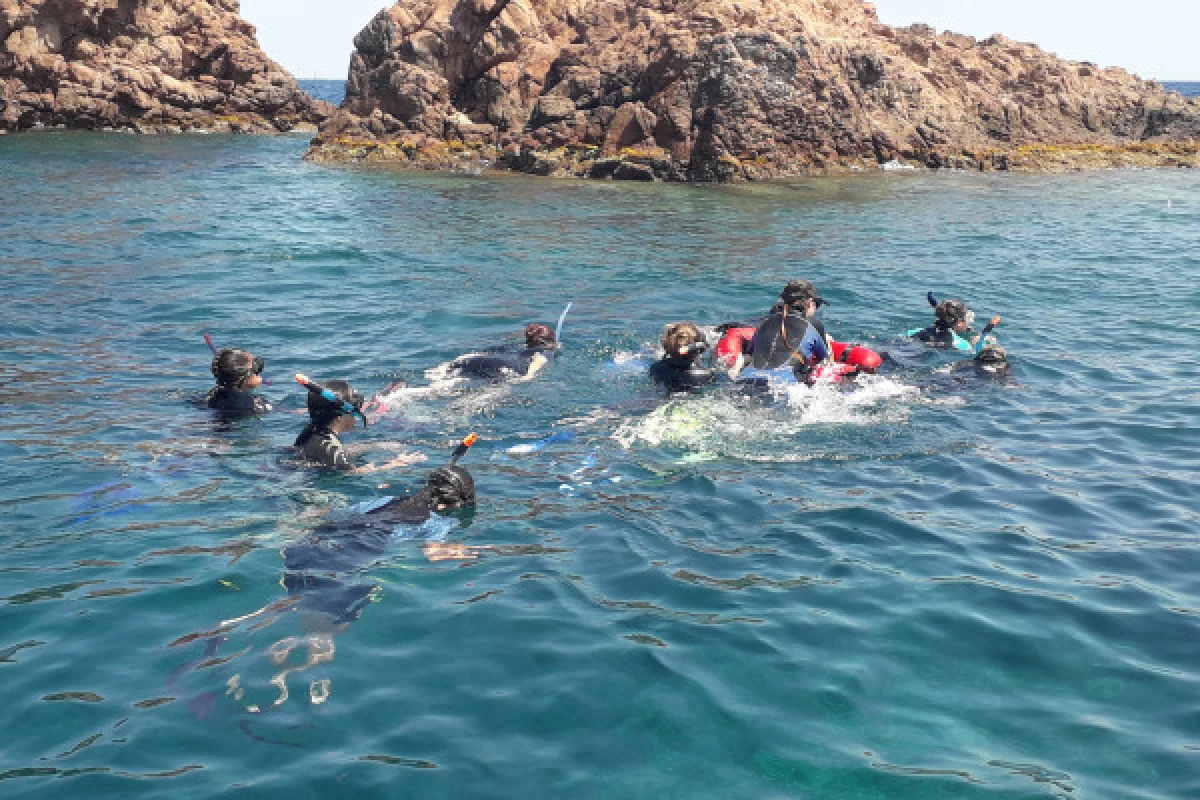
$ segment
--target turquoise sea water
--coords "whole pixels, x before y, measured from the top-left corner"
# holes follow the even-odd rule
[[[897,173],[774,185],[695,187],[416,174],[306,165],[303,139],[46,134],[0,137],[0,269],[7,302],[0,328],[0,662],[5,698],[0,795],[16,797],[763,798],[927,800],[931,798],[1184,798],[1200,796],[1200,366],[1200,177],[1186,170],[1043,176]],[[419,484],[427,464],[370,476],[334,476],[288,468],[285,456],[304,419],[295,370],[376,390],[398,377],[425,386],[425,369],[540,320],[551,323],[570,299],[564,352],[540,381],[518,387],[414,395],[375,427],[346,436],[379,462],[397,451],[420,451],[436,466],[469,430],[482,437],[468,458],[481,492],[475,517],[442,532],[446,542],[483,548],[469,561],[428,561],[419,541],[402,536],[362,574],[376,600],[328,646],[283,599],[281,549],[318,526],[323,515]],[[893,353],[894,368],[850,393],[800,390],[768,402],[721,393],[670,399],[649,385],[637,365],[667,321],[716,322],[760,313],[792,277],[811,277],[833,304],[822,313],[833,333]],[[895,335],[928,320],[925,291],[965,296],[983,317],[1003,314],[999,335],[1015,366],[1011,383],[975,381],[945,371],[955,356],[913,349]],[[224,426],[185,402],[209,386],[205,332],[264,354],[277,414]],[[506,452],[554,433],[574,434],[529,455]]]

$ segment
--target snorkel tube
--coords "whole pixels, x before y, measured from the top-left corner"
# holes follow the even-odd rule
[[[1001,323],[1001,316],[995,316],[983,330],[980,335],[976,345],[975,352],[977,358],[983,350],[986,343],[986,337]]]
[[[472,432],[456,447],[452,454],[449,462],[449,466],[456,466],[458,462],[468,451],[472,445],[476,443],[478,437],[476,433]]]
[[[927,300],[931,307],[935,309],[937,308],[939,304],[934,293],[930,290],[927,294]]]
[[[555,332],[555,354],[561,345],[561,335],[565,321],[572,307],[573,302],[568,302],[561,314],[558,320]]]
[[[296,381],[311,393],[316,394],[331,403],[338,405],[344,413],[358,416],[362,421],[364,428],[368,426],[368,420],[362,410],[350,403],[343,400],[332,391],[310,380],[307,376],[298,373],[294,376]]]

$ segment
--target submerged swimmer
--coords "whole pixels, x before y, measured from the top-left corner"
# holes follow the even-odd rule
[[[428,540],[442,533],[433,525],[441,516],[475,505],[475,483],[468,470],[453,464],[431,472],[424,487],[412,496],[390,500],[359,516],[326,523],[282,551],[285,570],[282,582],[288,593],[288,601],[275,601],[252,614],[222,623],[223,629],[296,606],[300,612],[304,636],[288,636],[268,648],[270,660],[281,669],[269,681],[279,692],[271,706],[282,706],[289,697],[289,677],[333,661],[336,653],[335,636],[359,618],[365,607],[378,598],[382,586],[365,575],[387,551],[394,538],[426,538],[425,553],[432,560],[471,559],[468,548]],[[308,696],[314,705],[325,703],[331,694],[332,680],[326,677],[309,681]],[[292,651],[303,645],[307,656],[302,664],[290,665]],[[206,654],[220,646],[220,639],[213,639]],[[235,675],[229,686],[241,692]],[[248,710],[259,713],[266,709],[253,704]]]
[[[356,467],[349,452],[338,435],[352,430],[360,418],[366,426],[366,418],[363,412],[363,397],[344,381],[336,380],[319,385],[298,374],[297,380],[308,389],[307,405],[311,420],[295,441],[294,446],[304,461],[332,469],[351,470],[360,473],[369,473],[408,465],[425,459],[419,455],[401,455],[381,465],[368,464]]]
[[[524,333],[525,343],[524,348],[495,348],[484,352],[464,355],[454,360],[448,367],[448,373],[454,376],[477,380],[496,382],[532,380],[545,368],[558,346],[554,332],[548,326],[534,323],[527,326]]]
[[[648,369],[652,379],[673,391],[683,391],[712,383],[715,379],[714,370],[696,363],[708,347],[696,324],[688,322],[677,322],[666,326],[661,342],[665,355]]]
[[[225,348],[216,353],[211,364],[211,370],[217,384],[207,395],[204,402],[207,408],[219,411],[225,416],[233,417],[263,414],[271,410],[270,404],[252,391],[263,384],[262,374],[264,367],[263,359],[244,350],[233,348]]]
[[[909,331],[907,335],[911,336],[924,343],[939,347],[951,347],[965,351],[974,349],[974,341],[967,337],[976,316],[961,299],[953,298],[935,304],[935,325],[926,328]]]
[[[395,499],[354,518],[325,524],[283,551],[285,570],[283,584],[291,596],[301,596],[301,609],[325,616],[331,628],[354,621],[369,602],[376,584],[355,582],[352,576],[368,567],[385,554],[393,538],[418,538],[424,533],[421,528],[438,515],[473,506],[476,500],[474,479],[463,466],[447,466],[436,470],[429,475],[423,488],[411,496]],[[440,549],[426,546],[426,554],[435,559]]]

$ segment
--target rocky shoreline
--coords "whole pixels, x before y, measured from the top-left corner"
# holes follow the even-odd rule
[[[378,14],[356,38],[345,102],[322,126],[306,157],[319,162],[401,163],[428,169],[504,169],[535,174],[643,181],[738,181],[911,167],[1022,171],[1055,171],[1117,167],[1200,167],[1200,103],[1119,70],[1068,61],[998,35],[983,41],[918,25],[901,29],[880,24],[870,3],[855,0],[403,0]]]
[[[241,18],[238,0],[160,0],[154,3],[123,0],[0,0],[0,132],[55,128],[134,131],[143,133],[198,132],[263,133],[314,129],[335,107],[307,96],[288,72],[268,58],[257,43],[255,27]]]

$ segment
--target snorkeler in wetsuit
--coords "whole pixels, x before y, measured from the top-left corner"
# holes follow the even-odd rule
[[[818,308],[827,303],[810,281],[791,281],[783,290],[769,317],[758,326],[753,341],[753,354],[751,363],[755,371],[769,371],[790,367],[797,381],[804,383],[811,382],[813,368],[830,359],[831,351],[823,326],[815,316]]]
[[[962,300],[954,298],[939,302],[935,308],[935,324],[927,328],[911,331],[907,334],[924,343],[939,347],[953,348],[961,350],[974,350],[973,343],[966,335],[973,324],[975,315]]]
[[[234,417],[264,414],[272,409],[270,404],[252,391],[262,385],[263,359],[244,350],[233,348],[226,348],[215,354],[211,364],[211,370],[217,384],[206,396],[204,404],[207,408],[221,412],[223,416]]]
[[[338,435],[353,429],[358,421],[355,412],[346,410],[346,404],[361,411],[364,398],[344,381],[334,380],[323,383],[323,387],[336,395],[340,402],[333,402],[317,392],[309,391],[306,402],[311,420],[296,440],[294,446],[306,462],[334,469],[352,469],[354,466]]]
[[[956,373],[971,372],[977,377],[994,380],[1007,378],[1011,372],[1011,366],[1007,359],[1007,352],[1003,347],[997,344],[986,344],[973,359],[961,361],[953,366]]]
[[[302,609],[324,615],[336,627],[355,621],[369,601],[376,584],[356,581],[354,576],[384,555],[395,537],[429,523],[433,517],[474,505],[476,500],[474,478],[462,466],[446,466],[432,472],[421,490],[410,496],[392,500],[357,517],[323,525],[299,542],[283,550],[285,570],[283,584],[290,596],[300,596]]]
[[[652,379],[672,391],[684,391],[710,384],[716,379],[714,370],[696,363],[707,348],[701,333],[695,324],[688,322],[677,322],[666,326],[661,342],[665,355],[649,367],[649,373]]]
[[[450,374],[470,379],[497,382],[530,380],[535,377],[546,367],[557,348],[554,332],[547,326],[535,323],[528,325],[524,332],[525,344],[524,348],[496,348],[480,353],[467,354],[458,358],[449,365]]]

